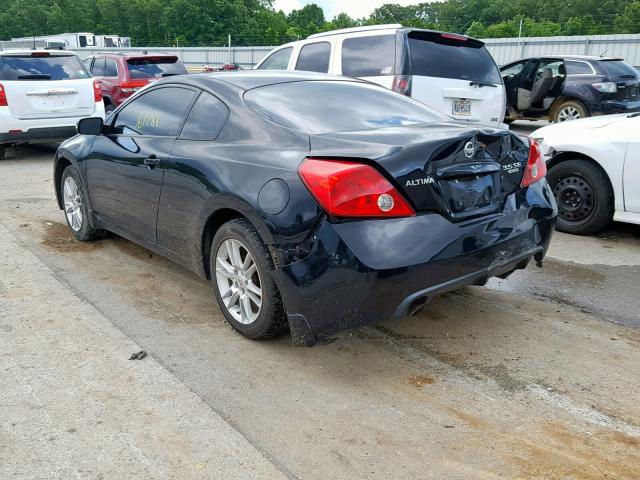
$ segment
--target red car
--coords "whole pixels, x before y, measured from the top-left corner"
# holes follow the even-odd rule
[[[188,74],[186,67],[181,63],[177,56],[164,54],[139,54],[101,53],[84,59],[85,66],[99,82],[104,100],[106,114],[110,113],[137,90],[158,79],[174,75]]]

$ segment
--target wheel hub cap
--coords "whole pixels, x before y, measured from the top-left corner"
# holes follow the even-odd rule
[[[580,222],[590,217],[594,210],[596,204],[595,193],[590,184],[581,177],[574,175],[559,179],[554,188],[554,193],[558,204],[559,214],[561,218],[568,222]]]
[[[562,109],[559,113],[558,117],[558,121],[561,122],[579,119],[581,118],[580,112],[574,107],[566,107]]]
[[[215,274],[217,286],[225,308],[237,322],[248,325],[256,321],[261,309],[262,297],[261,279],[258,272],[256,263],[246,247],[239,241],[235,239],[227,239],[220,246],[216,254],[216,269]]]
[[[82,210],[82,204],[79,190],[76,182],[73,177],[70,176],[65,179],[63,187],[63,199],[65,210],[65,214],[68,222],[73,231],[79,231],[82,226],[83,217]]]

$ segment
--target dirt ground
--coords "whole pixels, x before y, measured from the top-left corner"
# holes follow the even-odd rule
[[[74,242],[55,203],[52,182],[52,150],[21,147],[0,163],[0,222],[23,248],[34,254],[76,297],[99,310],[110,323],[149,353],[149,357],[200,398],[287,477],[303,479],[640,479],[640,239],[636,228],[617,224],[599,235],[587,238],[556,234],[543,270],[532,266],[506,280],[492,280],[487,287],[472,287],[439,297],[418,315],[339,336],[334,342],[316,348],[293,347],[287,337],[265,342],[246,341],[225,323],[209,286],[191,273],[150,252],[114,235],[91,244]]]

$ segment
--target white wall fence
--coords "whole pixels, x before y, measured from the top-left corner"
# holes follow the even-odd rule
[[[518,39],[514,38],[488,39],[484,40],[488,49],[499,66],[522,58],[549,55],[587,55],[617,57],[622,58],[634,66],[640,66],[640,34],[619,34],[615,35],[581,36],[531,37]]]
[[[189,70],[200,70],[203,65],[218,66],[225,62],[231,62],[236,63],[243,68],[251,68],[259,62],[273,47],[267,47],[261,46],[257,47],[207,47],[187,47],[183,48],[163,47],[133,48],[113,48],[109,49],[85,48],[75,50],[82,59],[102,51],[103,52],[142,53],[143,51],[177,55]]]
[[[547,55],[562,55],[569,54],[620,57],[635,66],[640,66],[640,34],[621,34],[617,35],[538,37],[490,39],[485,40],[487,47],[499,65],[503,65],[512,61],[527,57]],[[139,53],[144,51],[176,54],[186,66],[192,70],[198,70],[204,65],[218,66],[226,61],[234,62],[244,68],[252,68],[274,47],[258,46],[254,47],[195,47],[176,48],[166,47],[101,49],[85,48],[76,50],[82,58],[103,51],[134,52]]]

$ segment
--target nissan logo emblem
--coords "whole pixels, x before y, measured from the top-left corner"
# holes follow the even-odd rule
[[[475,148],[472,142],[467,142],[465,146],[464,147],[464,153],[467,158],[473,158],[475,152]]]

